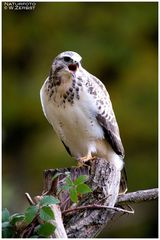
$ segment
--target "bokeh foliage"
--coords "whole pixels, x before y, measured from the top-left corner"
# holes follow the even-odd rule
[[[126,154],[126,165],[129,191],[157,187],[157,143],[158,134],[157,130],[158,106],[158,80],[157,51],[158,3],[154,2],[116,3],[77,2],[73,3],[37,2],[35,10],[31,11],[18,11],[4,10],[2,4],[2,51],[3,55],[2,76],[3,124],[2,128],[3,138],[3,205],[13,212],[22,211],[27,204],[24,198],[24,192],[29,192],[33,195],[39,194],[42,190],[42,173],[44,169],[75,165],[75,161],[69,157],[60,141],[55,134],[42,113],[39,96],[39,91],[43,82],[48,75],[52,61],[56,55],[65,50],[72,50],[78,52],[83,58],[83,65],[86,69],[104,82],[110,94],[119,125]],[[157,206],[155,202],[143,203],[135,206],[136,215],[123,217],[109,229],[102,232],[100,237],[157,237]]]

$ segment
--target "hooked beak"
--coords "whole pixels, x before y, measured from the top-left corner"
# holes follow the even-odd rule
[[[79,66],[79,64],[77,63],[74,64],[73,62],[72,64],[68,65],[68,69],[73,73],[75,73]]]

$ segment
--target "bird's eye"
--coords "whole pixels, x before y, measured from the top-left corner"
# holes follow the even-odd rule
[[[64,61],[67,62],[68,62],[72,59],[69,57],[64,57]]]

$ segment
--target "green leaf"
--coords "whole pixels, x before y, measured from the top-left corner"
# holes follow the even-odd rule
[[[36,206],[30,206],[30,207],[26,209],[25,214],[25,220],[28,224],[32,222],[32,221],[35,217],[38,211],[38,207]]]
[[[10,214],[7,208],[4,208],[2,211],[2,222],[6,222],[9,221]]]
[[[70,176],[67,176],[65,182],[66,180],[66,184],[69,186],[74,186],[74,185],[73,181],[72,181]]]
[[[7,221],[2,223],[2,228],[12,227],[12,225]]]
[[[69,191],[70,198],[72,201],[73,202],[77,203],[78,201],[78,197],[77,190],[75,188],[71,188]]]
[[[72,187],[67,185],[63,185],[59,187],[58,186],[57,193],[58,195],[61,191],[66,190],[64,191],[68,190],[67,191]]]
[[[50,223],[46,222],[48,223],[45,223],[41,225],[40,226],[37,232],[40,236],[44,237],[48,237],[53,234],[55,230],[55,226]]]
[[[83,183],[83,184],[78,185],[77,188],[77,192],[83,194],[87,193],[92,192],[91,188],[86,184]]]
[[[54,214],[52,210],[49,206],[45,206],[41,208],[40,211],[40,217],[42,220],[47,221],[54,219]]]
[[[10,223],[14,225],[16,224],[16,222],[24,220],[25,217],[24,214],[14,213],[16,214],[13,214],[10,218]]]
[[[58,199],[50,195],[47,195],[43,197],[40,201],[40,206],[45,206],[53,204],[59,204],[60,202]]]
[[[12,225],[8,222],[3,222],[2,225],[2,238],[10,238],[14,237],[14,231]]]
[[[74,182],[75,185],[78,185],[84,183],[86,180],[87,182],[88,176],[86,175],[81,175],[78,177],[77,178]]]

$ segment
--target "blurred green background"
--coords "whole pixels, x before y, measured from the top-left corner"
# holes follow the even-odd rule
[[[71,159],[60,142],[42,113],[39,95],[40,88],[47,77],[54,57],[65,50],[72,50],[78,52],[83,58],[83,65],[86,69],[104,82],[110,94],[119,125],[126,154],[126,167],[128,178],[128,185],[129,191],[133,191],[157,187],[158,164],[157,155],[158,149],[157,144],[158,133],[157,129],[158,109],[158,77],[157,54],[158,2],[146,3],[99,3],[87,3],[77,2],[73,3],[37,2],[34,11],[21,11],[5,10],[2,4],[2,47],[3,55],[2,78],[3,122],[2,126],[3,140],[3,206],[8,208],[12,212],[22,212],[28,205],[23,193],[28,192],[33,196],[40,194],[43,187],[43,170],[49,168],[64,167],[75,165],[75,160]],[[157,226],[157,201],[134,205],[135,212],[134,216],[124,216],[112,223],[111,227],[102,231],[99,237],[157,237],[158,233]]]

